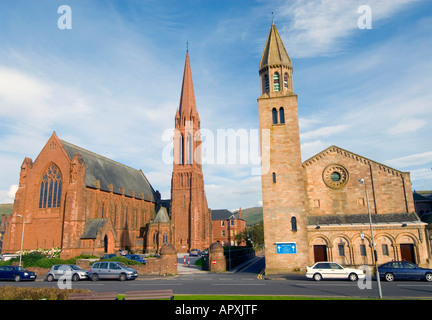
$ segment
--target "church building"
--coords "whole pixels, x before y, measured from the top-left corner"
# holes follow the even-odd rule
[[[61,257],[66,258],[84,254],[102,255],[106,253],[116,253],[120,248],[136,252],[158,252],[164,243],[174,244],[178,252],[187,252],[192,248],[203,250],[211,245],[212,237],[210,215],[204,190],[204,183],[200,157],[200,121],[196,107],[188,51],[186,57],[180,105],[175,116],[175,133],[173,173],[170,200],[161,200],[159,192],[154,189],[141,170],[137,170],[62,140],[54,132],[35,160],[25,158],[21,167],[18,191],[15,196],[13,214],[1,223],[5,226],[2,252],[18,252],[22,248],[26,250],[43,248],[48,249],[57,247],[62,249]]]
[[[275,274],[302,269],[318,261],[335,261],[345,265],[374,265],[375,250],[378,264],[393,260],[409,260],[421,265],[430,265],[430,251],[425,225],[415,212],[409,172],[400,171],[333,145],[302,163],[301,158],[297,97],[293,89],[293,68],[292,63],[274,23],[273,22],[263,51],[259,67],[261,95],[258,99],[259,121],[261,137],[263,213],[265,244],[266,274]],[[372,224],[373,239],[370,224]]]

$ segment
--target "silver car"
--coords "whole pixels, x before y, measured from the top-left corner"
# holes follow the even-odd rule
[[[45,280],[51,282],[49,281],[57,280],[63,277],[63,279],[71,279],[72,281],[76,281],[89,278],[89,273],[88,271],[81,268],[76,265],[70,264],[64,264],[60,265],[55,265],[51,267],[49,271],[46,275]]]
[[[137,270],[127,267],[124,263],[111,261],[104,262],[95,262],[91,267],[90,273],[90,277],[93,281],[97,281],[100,279],[117,279],[121,281],[128,280],[132,280],[138,277],[138,273]]]

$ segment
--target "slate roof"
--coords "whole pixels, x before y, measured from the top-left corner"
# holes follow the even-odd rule
[[[242,219],[237,215],[239,214],[235,214],[230,211],[226,209],[217,209],[215,210],[211,210],[211,216],[212,220],[226,220],[232,218],[230,217],[234,217],[231,219]]]
[[[86,186],[92,188],[96,188],[95,182],[97,179],[100,183],[100,189],[108,192],[110,191],[108,187],[109,183],[113,185],[113,192],[117,194],[122,194],[120,188],[124,188],[124,194],[131,197],[133,196],[132,189],[135,194],[134,198],[142,199],[140,192],[144,195],[144,200],[152,201],[155,202],[155,192],[147,179],[141,170],[137,170],[97,154],[74,145],[60,139],[60,141],[71,160],[72,160],[76,152],[82,155],[86,167],[85,182]]]
[[[88,221],[87,219],[85,226],[85,230],[81,237],[81,239],[96,239],[97,237],[97,233],[100,228],[103,228],[106,222],[106,219],[89,219]]]
[[[307,225],[330,225],[353,224],[369,224],[369,218],[368,214],[346,214],[342,215],[336,215],[314,216],[307,216]],[[414,213],[399,213],[395,214],[371,214],[372,223],[421,223],[419,217]]]
[[[155,218],[153,222],[156,223],[160,223],[158,222],[164,223],[168,223],[170,222],[170,218],[167,211],[168,210],[164,207],[162,205],[157,213]]]

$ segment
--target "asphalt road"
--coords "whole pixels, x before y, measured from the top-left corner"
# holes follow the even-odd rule
[[[152,276],[144,276],[131,281],[101,280],[96,282],[86,281],[72,282],[72,288],[80,288],[100,292],[114,291],[120,293],[132,290],[173,289],[174,294],[216,294],[239,295],[283,295],[313,297],[331,297],[342,298],[351,297],[374,298],[378,297],[377,281],[373,280],[371,289],[360,289],[357,283],[343,280],[333,281],[323,281],[317,282],[307,279],[303,274],[295,274],[279,276],[264,276],[261,280],[258,275],[264,269],[264,258],[259,258],[252,264],[237,272],[215,273],[204,272],[198,269],[191,269],[186,266],[178,266],[183,268],[180,275],[166,277]],[[387,282],[381,281],[383,298],[399,298],[414,299],[421,298],[432,299],[432,283],[423,281],[401,281]],[[57,282],[50,283],[39,280],[35,282],[13,282],[1,281],[0,286],[9,285],[23,287],[48,287],[62,285]]]

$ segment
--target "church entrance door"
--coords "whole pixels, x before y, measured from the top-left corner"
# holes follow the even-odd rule
[[[402,260],[411,262],[416,263],[415,255],[414,246],[413,244],[400,244],[401,258]]]
[[[314,250],[314,256],[315,262],[326,261],[327,261],[327,245],[315,245],[313,246]]]

